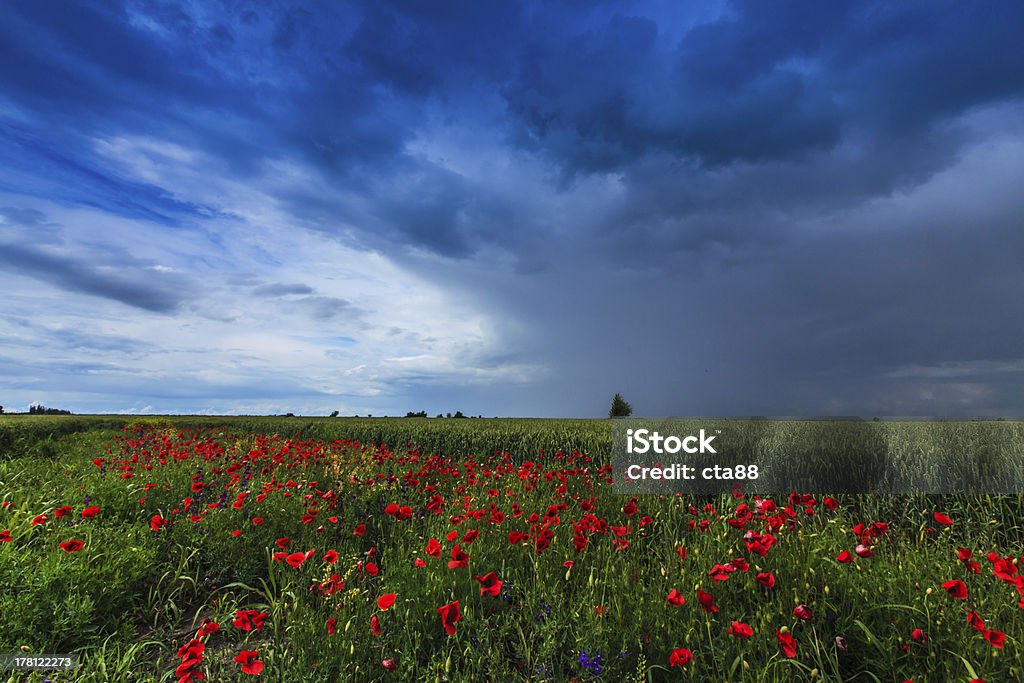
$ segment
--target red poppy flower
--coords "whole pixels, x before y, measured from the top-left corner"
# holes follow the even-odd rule
[[[76,552],[80,550],[84,547],[84,542],[77,539],[73,539],[59,543],[59,547],[63,550],[68,553]]]
[[[548,548],[554,538],[554,534],[550,528],[545,527],[540,531],[535,540],[536,555]],[[616,541],[616,548],[624,547],[624,546],[620,546]],[[624,544],[628,547],[628,541]],[[617,542],[620,539],[616,539]]]
[[[686,667],[693,659],[693,653],[689,650],[685,648],[676,648],[670,653],[669,664],[673,667],[677,666]]]
[[[678,606],[682,606],[685,602],[685,598],[678,590],[673,588],[668,594],[666,599],[668,603],[674,605]]]
[[[753,629],[748,624],[737,621],[733,621],[727,630],[729,634],[741,639],[749,637],[753,635]]]
[[[385,670],[390,671],[396,670],[397,663],[395,659],[386,659],[382,661],[382,666]]]
[[[333,636],[336,631],[337,618],[332,617],[327,619],[326,625],[326,629],[329,636]]]
[[[471,529],[467,531],[462,540],[462,543],[468,544],[475,540],[479,537],[480,532],[475,529]]]
[[[288,548],[290,545],[290,538],[287,537],[277,538],[276,545],[283,550]]]
[[[256,628],[257,632],[260,632],[265,621],[268,616],[267,612],[261,612],[254,609],[249,611],[249,617],[253,626]]]
[[[449,542],[453,542],[457,540],[459,536],[458,529],[453,530],[446,535],[446,538]]]
[[[44,514],[40,514],[36,516],[31,520],[30,524],[33,526],[40,525],[46,523],[48,519],[45,513]]]
[[[698,589],[697,591],[698,599],[704,611],[707,613],[719,612],[719,608],[715,605],[713,596]]]
[[[855,553],[860,557],[865,558],[869,558],[874,556],[873,551],[868,547],[863,544],[858,544],[855,548]]]
[[[417,568],[421,568],[426,567],[426,562],[421,558],[416,558],[414,561],[414,566]]]
[[[496,598],[500,593],[503,583],[498,577],[496,573],[492,571],[484,575],[475,577],[477,581],[481,583],[481,596],[488,595]]]
[[[854,556],[848,550],[844,550],[838,554],[836,558],[837,562],[846,564],[854,561]]]
[[[458,568],[466,568],[468,563],[469,555],[462,551],[461,547],[457,544],[452,549],[451,554],[452,560],[448,562],[448,567],[453,569]]]
[[[835,498],[829,497],[825,497],[822,502],[825,507],[830,511],[836,510],[838,506],[838,502]]]
[[[911,637],[915,642],[919,643],[923,643],[928,640],[928,636],[923,630],[919,628],[914,628],[911,633]]]
[[[589,540],[586,536],[579,534],[574,534],[573,538],[573,542],[574,548],[577,553],[581,552],[586,546],[589,542]]]
[[[220,629],[218,622],[208,621],[201,626],[197,634],[197,638],[201,638],[214,633]]]
[[[11,530],[8,529],[0,531],[0,542],[12,542]]]
[[[65,517],[73,511],[72,506],[66,505],[56,508],[54,511],[54,515],[59,518]]]
[[[1012,561],[1013,558],[1001,558],[993,562],[993,574],[1002,580],[1008,582],[1014,582],[1014,577],[1017,573],[1017,568]]]
[[[353,531],[354,535],[361,536],[365,536],[366,528],[365,524],[361,524],[357,526]],[[335,520],[336,522],[336,517]]]
[[[259,651],[242,650],[234,659],[235,662],[241,664],[243,673],[254,675],[259,675],[262,671],[264,667],[264,663],[257,659]]]
[[[563,563],[563,567],[567,569],[571,569],[574,565],[574,561],[572,560],[567,560]]]
[[[377,605],[380,610],[385,611],[393,605],[398,595],[394,593],[387,593],[380,596],[377,601]]]
[[[254,517],[251,522],[255,525],[261,525],[264,521],[262,517]]]
[[[729,578],[729,574],[736,571],[736,567],[731,564],[725,565],[717,564],[709,571],[708,576],[712,578],[716,582],[724,581]]]
[[[957,555],[959,560],[963,562],[970,560],[973,556],[973,552],[968,548],[959,547],[957,550]]]
[[[245,610],[236,610],[236,617],[232,623],[235,628],[246,631],[250,631],[254,628],[259,632],[262,628],[264,622],[268,615],[264,612],[260,612],[254,609],[247,609]]]
[[[969,610],[967,616],[967,622],[974,628],[979,631],[985,631],[985,621],[974,610]]]
[[[426,554],[431,557],[440,558],[442,549],[438,540],[434,538],[430,538],[427,543],[425,549]]]
[[[307,560],[307,554],[303,552],[296,552],[288,555],[285,559],[286,562],[294,568],[297,569]]]
[[[935,512],[933,516],[935,522],[941,525],[946,526],[952,526],[954,521],[946,515],[940,512]]]
[[[795,640],[789,632],[784,633],[780,630],[777,630],[776,635],[779,642],[781,651],[786,658],[792,658],[796,656],[797,646]]]
[[[763,586],[770,589],[774,587],[776,581],[774,575],[770,572],[763,572],[756,575],[757,582]]]
[[[793,614],[800,619],[805,621],[810,620],[813,616],[813,612],[807,605],[803,604],[799,604],[793,609]]]
[[[150,523],[151,529],[154,531],[158,531],[165,526],[166,526],[170,523],[158,513],[151,518]]]
[[[333,549],[329,549],[325,554],[323,558],[323,562],[330,564],[334,564],[338,559],[338,553]]]
[[[1003,649],[1005,643],[1006,637],[1004,633],[996,630],[986,630],[982,631],[984,638],[994,647],[998,649]]]
[[[943,583],[942,586],[951,597],[958,599],[966,599],[968,595],[967,587],[962,580],[956,579],[958,580],[951,580]]]
[[[188,668],[201,663],[204,650],[206,645],[197,639],[193,639],[180,647],[177,653],[179,658],[183,660],[181,666]]]
[[[442,624],[448,635],[454,635],[456,632],[456,623],[462,619],[459,605],[459,600],[453,602],[436,609],[441,616]]]
[[[380,636],[382,632],[379,622],[378,616],[376,614],[371,617],[371,633],[375,636]]]
[[[521,532],[516,531],[508,533],[508,538],[509,544],[514,545],[521,543],[529,538],[528,534]]]

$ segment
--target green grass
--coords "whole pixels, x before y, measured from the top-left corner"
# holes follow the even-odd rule
[[[594,470],[610,458],[611,433],[609,421],[253,418],[4,417],[0,418],[0,501],[0,530],[11,529],[13,540],[0,546],[0,652],[79,653],[83,664],[73,675],[45,673],[52,681],[177,681],[178,651],[208,618],[221,625],[207,640],[201,668],[212,681],[246,680],[232,659],[241,649],[258,650],[266,666],[259,678],[272,681],[485,680],[904,681],[1024,680],[1024,615],[1015,586],[994,576],[986,552],[1019,558],[1024,552],[1021,495],[839,496],[836,511],[824,509],[817,491],[813,517],[796,505],[764,558],[747,550],[742,531],[727,524],[743,501],[726,496],[684,497],[639,496],[637,514],[626,516],[625,502]],[[899,452],[925,458],[934,452],[1020,449],[1020,423],[950,423],[928,433],[912,423],[881,423]],[[631,528],[628,548],[615,549],[611,534],[594,533],[581,553],[573,549],[573,523],[583,518],[580,500],[592,500],[596,517]],[[509,546],[509,531],[532,531],[526,517],[564,502],[550,548],[535,554],[532,544]],[[836,554],[855,545],[854,526],[878,521],[890,526],[873,546],[875,557],[839,565]],[[450,530],[482,532],[470,545],[468,569],[448,569]],[[449,456],[452,470],[430,467],[412,489],[386,479],[420,467],[429,452]],[[996,649],[965,622],[968,606],[1007,637],[1004,649]],[[298,570],[271,557],[283,535],[291,539],[289,551],[317,549]],[[259,634],[231,627],[238,609],[256,609],[269,615]],[[463,616],[453,637],[444,633],[436,608],[458,599]],[[453,527],[450,516],[464,512],[463,496],[471,510],[501,509],[505,521],[466,520]],[[717,584],[707,575],[713,566],[745,557],[752,566]],[[494,570],[505,584],[500,597],[481,596],[476,576]],[[192,496],[194,513],[224,493],[227,503],[190,522],[181,501]],[[796,658],[782,657],[775,632],[789,628],[799,644]],[[969,599],[953,600],[940,585],[953,577],[966,581]],[[336,572],[346,588],[330,597],[311,590]],[[957,547],[971,548],[982,572],[971,575],[956,558]],[[446,500],[442,515],[425,511],[428,483]],[[695,653],[689,666],[669,668],[669,653],[680,646]],[[747,622],[756,633],[744,641],[727,634],[731,620]],[[415,514],[405,522],[383,512],[388,502],[411,506]],[[696,589],[712,592],[720,612],[706,614],[697,601]],[[552,476],[523,480],[518,475],[527,459]],[[603,657],[600,676],[580,665],[579,654]],[[440,559],[425,557],[427,539],[439,539],[445,551]],[[380,612],[375,598],[390,591],[399,594],[394,607]],[[72,537],[86,542],[83,550],[67,554],[56,545]],[[87,498],[102,509],[92,521],[79,518]],[[762,588],[754,578],[760,570],[774,573],[775,588]],[[146,424],[129,447],[119,429]],[[155,513],[174,521],[156,533],[149,525]],[[811,429],[803,423],[782,423],[783,436]],[[792,614],[800,602],[815,612],[805,623]],[[672,587],[687,597],[682,607],[666,604]],[[955,519],[950,529],[932,521],[937,510]],[[43,681],[44,674],[11,674],[10,681]],[[375,578],[357,567],[370,559],[381,567]],[[200,431],[199,441],[178,438],[179,427]],[[208,484],[202,495],[189,491],[197,474]],[[333,568],[320,560],[328,548],[340,554]],[[419,464],[408,463],[410,445],[423,447]],[[250,491],[239,510],[230,506],[241,490]],[[72,505],[72,516],[55,519],[53,510]],[[476,484],[466,480],[468,462],[475,462]],[[374,637],[369,625],[376,614],[383,632]],[[387,450],[354,444],[345,440],[387,444]],[[923,643],[910,638],[915,627],[928,633]],[[300,518],[311,507],[320,510],[308,524]],[[370,487],[359,483],[380,473],[386,476]],[[44,525],[29,523],[40,512],[50,517]],[[337,619],[336,633],[328,637],[327,619]],[[351,533],[356,524],[366,524],[365,536]],[[747,526],[764,532],[760,518]],[[515,519],[513,501],[526,513]]]

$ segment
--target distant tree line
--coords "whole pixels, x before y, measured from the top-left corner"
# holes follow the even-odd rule
[[[457,410],[454,414],[450,412],[443,414],[439,413],[434,417],[443,419],[447,418],[460,419],[482,418],[482,415],[473,416],[464,414],[461,410]],[[409,418],[430,418],[426,410],[419,411],[408,411],[404,417]],[[332,418],[339,417],[339,411],[335,410],[328,416]],[[294,417],[294,413],[287,413],[285,417]],[[372,414],[368,414],[367,417],[373,417]],[[352,417],[361,417],[357,414]]]
[[[448,418],[454,419],[473,418],[482,418],[482,415],[474,416],[471,415],[467,416],[461,410],[457,410],[454,414],[450,412],[443,414],[439,413],[434,417],[443,419]],[[424,410],[416,412],[410,411],[404,417],[417,418],[427,418],[429,414]]]
[[[72,415],[71,411],[67,410],[52,408],[48,408],[42,405],[32,405],[29,409],[29,414],[42,415]],[[1,408],[0,412],[2,412]]]

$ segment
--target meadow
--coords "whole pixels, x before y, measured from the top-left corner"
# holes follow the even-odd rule
[[[777,495],[624,495],[616,493],[611,462],[611,423],[606,420],[1,416],[0,432],[0,655],[74,653],[80,658],[74,672],[1,672],[6,681],[569,681],[1024,681],[1024,496],[1018,494],[880,495],[791,490]],[[890,456],[914,459],[980,453],[986,458],[1024,452],[1024,423],[944,423],[938,433],[910,423],[881,423]],[[780,458],[795,448],[808,457],[832,458],[845,444],[820,441],[821,429],[798,421],[773,427]],[[733,422],[729,428],[755,434],[763,424]]]

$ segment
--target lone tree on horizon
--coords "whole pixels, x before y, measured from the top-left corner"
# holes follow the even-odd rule
[[[629,417],[632,413],[632,405],[624,399],[620,393],[616,393],[613,398],[611,407],[609,411],[609,418],[620,417]]]

